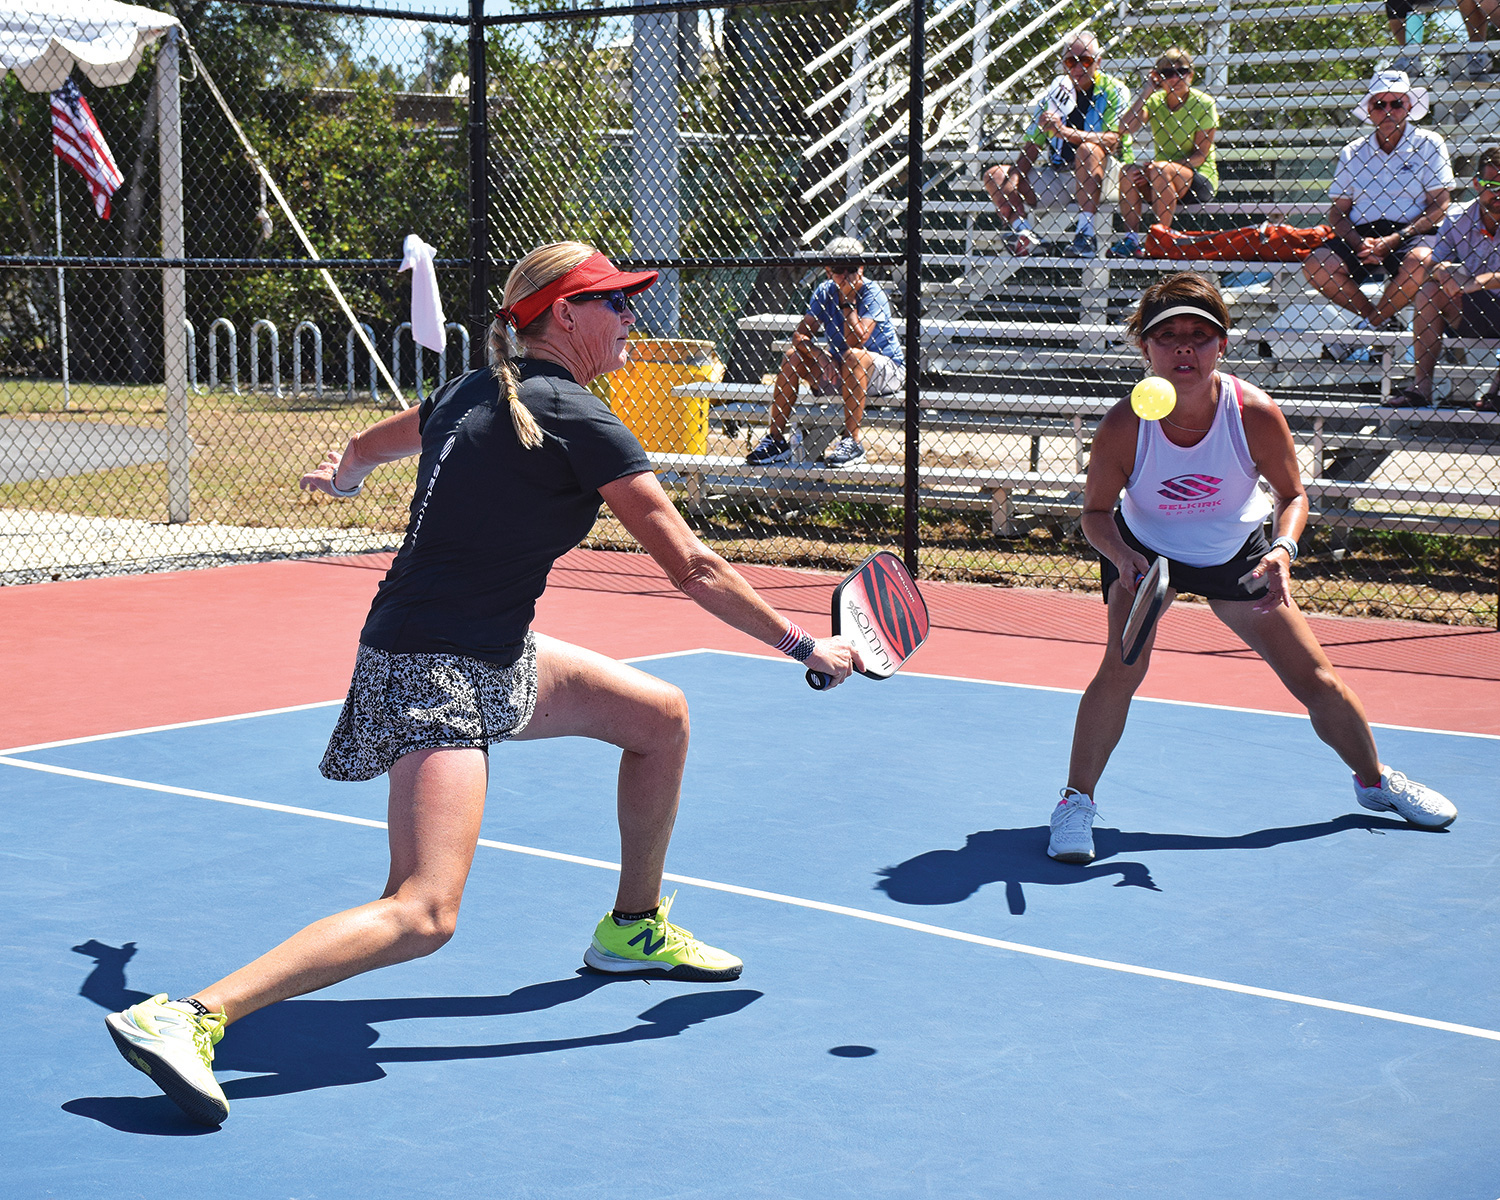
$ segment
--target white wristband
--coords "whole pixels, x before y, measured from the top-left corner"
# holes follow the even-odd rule
[[[339,487],[335,481],[336,477],[336,472],[335,476],[329,480],[329,486],[332,493],[336,496],[342,498],[351,498],[360,494],[363,484],[363,480],[356,484],[352,489],[346,490]]]
[[[1288,536],[1279,536],[1271,544],[1268,553],[1278,548],[1287,549],[1290,562],[1295,562],[1298,557],[1298,545],[1295,539]]]

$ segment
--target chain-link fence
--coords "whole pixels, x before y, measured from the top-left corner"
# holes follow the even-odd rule
[[[1227,369],[1276,397],[1290,427],[1313,513],[1294,581],[1307,608],[1494,624],[1500,480],[1495,349],[1500,339],[1486,203],[1500,94],[1479,12],[1352,2],[1253,7],[1234,0],[1089,3],[981,0],[938,5],[788,2],[731,7],[484,8],[460,14],[293,3],[183,3],[167,7],[186,36],[151,34],[136,70],[106,87],[74,72],[120,167],[108,221],[67,162],[54,182],[48,95],[9,75],[0,89],[0,229],[0,580],[18,581],[252,557],[394,547],[404,527],[412,470],[385,467],[352,505],[298,492],[297,475],[372,419],[483,359],[484,333],[508,265],[539,243],[574,237],[663,276],[639,301],[632,364],[601,385],[703,538],[735,560],[830,566],[855,562],[873,546],[902,546],[926,576],[1074,589],[1098,586],[1077,521],[1095,427],[1144,372],[1122,322],[1148,284],[1184,266],[1213,276],[1233,315]],[[411,277],[396,270],[410,233],[432,245],[449,344],[442,358],[412,341]],[[633,545],[605,513],[594,544]]]

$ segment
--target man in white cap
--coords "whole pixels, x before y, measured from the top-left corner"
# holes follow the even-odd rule
[[[1313,251],[1304,262],[1305,278],[1324,296],[1359,316],[1358,328],[1381,328],[1412,300],[1422,281],[1425,258],[1412,250],[1427,245],[1446,213],[1454,180],[1447,147],[1441,136],[1410,124],[1428,112],[1427,89],[1412,86],[1406,73],[1386,69],[1376,74],[1353,114],[1374,126],[1373,132],[1346,145],[1340,153],[1330,193],[1334,239]],[[1378,268],[1384,268],[1387,283],[1378,301],[1372,303],[1359,286]]]
[[[844,404],[845,430],[821,455],[827,466],[844,467],[864,461],[865,452],[859,438],[867,397],[900,392],[905,384],[904,354],[896,335],[890,302],[879,284],[864,278],[863,245],[852,237],[836,237],[826,247],[825,280],[812,291],[805,316],[798,325],[775,381],[768,432],[747,456],[746,462],[753,465],[782,462],[794,457],[787,427],[800,380],[806,380],[815,395],[841,395]],[[813,341],[821,332],[828,342],[827,352]]]
[[[984,185],[997,210],[1011,225],[1010,249],[1017,255],[1029,254],[1039,243],[1026,218],[1027,210],[1057,208],[1076,198],[1079,214],[1076,233],[1066,252],[1071,257],[1096,258],[1099,246],[1094,221],[1103,193],[1118,189],[1120,163],[1133,162],[1130,135],[1120,129],[1120,118],[1130,103],[1129,91],[1121,81],[1097,69],[1103,54],[1096,36],[1082,29],[1064,47],[1063,74],[1041,94],[1023,139],[1023,150],[1010,167],[994,166],[985,172]],[[1045,164],[1035,166],[1046,149]]]

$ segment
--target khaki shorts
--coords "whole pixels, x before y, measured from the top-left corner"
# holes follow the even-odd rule
[[[905,383],[905,368],[888,357],[871,351],[872,363],[872,375],[867,387],[867,394],[873,396],[894,395],[903,391]]]
[[[905,385],[905,367],[887,356],[871,351],[872,366],[870,378],[867,382],[866,391],[867,396],[890,396],[903,392]],[[815,391],[815,395],[837,396],[840,391],[839,372],[833,358],[825,355],[823,362],[823,375],[820,387]]]
[[[1077,187],[1076,175],[1072,167],[1055,168],[1047,165],[1033,167],[1027,177],[1037,197],[1036,210],[1041,211],[1064,208],[1075,203]],[[1101,204],[1118,204],[1121,163],[1112,154],[1106,157]]]

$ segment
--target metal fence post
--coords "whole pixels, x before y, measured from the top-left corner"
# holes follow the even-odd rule
[[[680,186],[681,135],[679,129],[678,42],[677,13],[669,12],[634,15],[631,66],[632,141],[631,145],[632,255],[639,259],[677,259],[680,255]],[[679,272],[663,269],[655,286],[635,300],[643,328],[653,335],[675,337],[679,331],[680,309]]]
[[[188,409],[185,270],[181,267],[163,267],[163,367],[168,440],[167,469],[169,523],[186,523],[190,518],[191,489],[190,468],[191,445]],[[185,252],[183,213],[179,29],[173,28],[163,38],[159,57],[155,102],[157,106],[162,256],[167,259],[183,259]]]
[[[469,105],[468,122],[469,154],[469,257],[470,261],[469,322],[475,334],[471,345],[468,366],[475,370],[487,365],[487,333],[492,317],[489,295],[488,224],[489,219],[487,74],[485,54],[484,0],[470,0],[468,30]]]
[[[907,207],[906,222],[905,305],[906,337],[904,500],[903,550],[906,566],[913,576],[917,575],[919,546],[918,509],[920,478],[920,377],[922,361],[921,306],[921,265],[923,190],[923,143],[925,96],[925,0],[912,0],[910,25]]]

